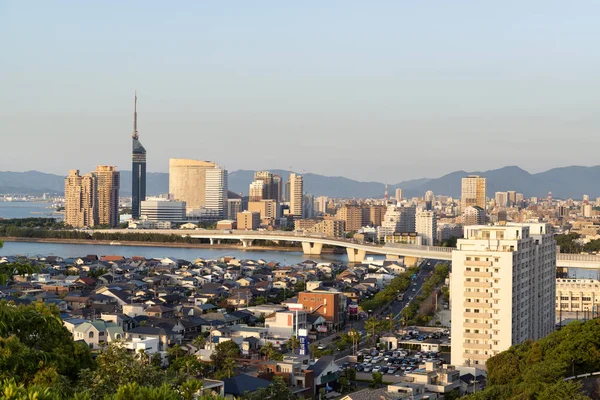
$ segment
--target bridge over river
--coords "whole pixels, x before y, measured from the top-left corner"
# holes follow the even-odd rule
[[[229,230],[206,230],[202,229],[192,230],[166,230],[160,229],[136,231],[125,229],[109,229],[100,231],[106,233],[130,233],[134,232],[173,235],[209,240],[211,244],[220,243],[221,240],[239,240],[245,248],[251,247],[255,240],[264,240],[276,242],[301,242],[304,255],[320,255],[324,245],[345,248],[350,262],[363,262],[367,254],[377,254],[404,257],[406,265],[414,265],[419,258],[451,261],[453,248],[447,247],[400,244],[388,244],[382,245],[359,242],[351,239],[328,237],[324,235],[288,232],[284,231],[251,231]],[[557,258],[557,267],[569,268],[600,269],[600,256],[594,255],[566,254],[558,253]],[[92,234],[91,230],[87,232]]]

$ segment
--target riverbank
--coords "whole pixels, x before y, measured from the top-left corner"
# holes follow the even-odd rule
[[[204,249],[225,249],[249,251],[268,251],[291,252],[302,252],[302,247],[298,246],[263,246],[255,245],[245,248],[240,244],[211,244],[163,242],[153,242],[131,241],[119,240],[119,245],[112,245],[116,248],[120,246],[157,247],[177,248]],[[0,241],[9,242],[38,243],[74,244],[91,245],[109,245],[115,241],[107,240],[73,239],[45,238],[33,238],[11,237],[0,237]],[[330,254],[337,254],[333,248],[323,248],[321,253]]]

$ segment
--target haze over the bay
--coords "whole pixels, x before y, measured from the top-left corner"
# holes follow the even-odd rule
[[[597,50],[599,3],[595,1],[564,2],[539,0],[494,2],[335,1],[325,2],[185,2],[131,1],[111,4],[87,2],[8,1],[0,4],[0,36],[4,38],[0,58],[0,122],[1,144],[0,170],[37,170],[64,175],[71,167],[89,171],[99,164],[117,165],[121,169],[130,169],[133,90],[138,89],[139,136],[148,152],[148,171],[167,172],[169,156],[213,160],[231,171],[243,169],[281,168],[368,181],[391,182],[423,177],[438,177],[451,170],[486,170],[514,164],[533,172],[570,164],[597,165],[600,121],[600,54]]]

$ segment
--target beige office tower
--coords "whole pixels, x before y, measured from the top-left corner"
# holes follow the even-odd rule
[[[457,249],[452,252],[451,304],[451,364],[457,366],[469,365],[484,368],[486,360],[495,355],[527,340],[537,340],[551,333],[555,326],[556,266],[556,244],[550,225],[542,223],[524,224],[509,224],[502,226],[468,226],[464,228],[464,239],[458,239]]]
[[[95,176],[91,174],[87,174],[83,176],[79,175],[79,170],[70,170],[68,176],[65,180],[65,224],[74,228],[91,227],[95,226],[97,217],[96,196],[96,180]]]
[[[96,178],[97,184],[97,201],[98,217],[97,221],[99,225],[114,227],[118,226],[119,222],[119,199],[120,175],[115,166],[104,166],[102,165],[97,167],[93,174]]]
[[[264,199],[264,188],[265,184],[263,181],[259,180],[255,180],[250,184],[249,189],[249,201],[251,202],[255,202],[260,201]]]
[[[185,201],[188,212],[205,207],[206,203],[206,170],[218,168],[216,164],[211,162],[205,161],[186,159],[170,159],[169,164],[169,193],[176,201]]]
[[[463,210],[470,206],[477,206],[486,211],[486,178],[472,175],[462,179],[461,204],[462,211]]]
[[[395,192],[396,196],[395,194],[396,200],[397,202],[401,202],[403,198],[403,192],[401,188],[397,188]]]
[[[304,198],[303,193],[303,176],[293,173],[291,173],[289,178],[290,188],[290,214],[294,216],[301,217],[303,216],[303,202]]]

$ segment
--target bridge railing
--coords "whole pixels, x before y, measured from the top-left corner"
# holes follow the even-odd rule
[[[428,246],[408,244],[393,243],[389,243],[383,246],[386,247],[411,250],[416,250],[432,252],[451,253],[456,248],[450,247],[432,246]]]

